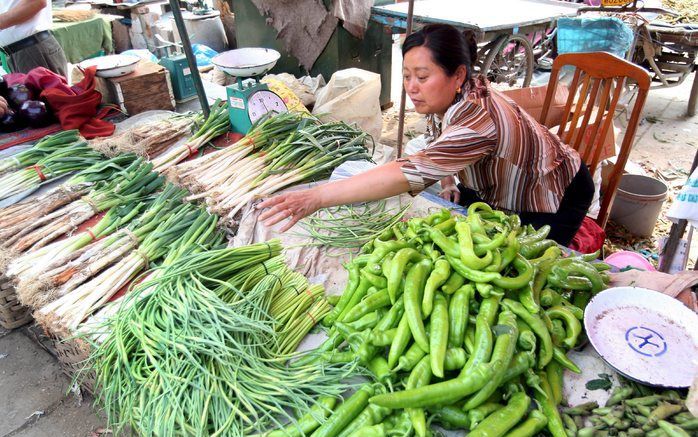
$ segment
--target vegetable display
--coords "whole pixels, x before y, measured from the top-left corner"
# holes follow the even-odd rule
[[[251,246],[211,250],[184,256],[165,268],[157,278],[143,282],[126,296],[119,311],[102,326],[92,332],[103,337],[89,360],[89,368],[96,372],[100,404],[104,406],[111,428],[118,431],[127,424],[141,436],[202,435],[219,435],[234,436],[251,435],[277,423],[292,410],[304,410],[314,404],[312,399],[337,396],[348,387],[342,380],[351,373],[352,366],[343,364],[287,366],[288,355],[279,355],[279,348],[283,341],[279,334],[294,325],[288,322],[282,325],[273,315],[273,306],[293,283],[284,282],[289,273],[279,255],[281,247],[277,239]],[[304,310],[298,309],[297,318],[310,318]],[[304,330],[293,334],[303,336],[308,332]],[[327,402],[316,404],[322,409]]]
[[[381,417],[369,423],[372,435],[393,435],[394,422],[404,422],[404,412],[411,429],[418,436],[431,435],[429,424],[437,423],[445,427],[467,429],[475,436],[502,436],[512,431],[520,435],[532,435],[544,426],[555,437],[566,436],[554,394],[560,392],[562,379],[551,377],[564,367],[579,373],[577,366],[566,357],[566,351],[576,346],[580,335],[583,307],[591,296],[605,287],[607,264],[589,262],[595,255],[563,257],[559,248],[545,239],[549,228],[535,229],[521,225],[517,216],[493,210],[483,202],[470,205],[467,217],[453,216],[445,209],[426,218],[414,218],[394,225],[363,247],[362,253],[348,265],[349,279],[345,290],[332,311],[322,322],[329,327],[328,340],[299,363],[357,362],[371,371],[378,384],[365,406],[355,411],[356,417],[364,410],[388,409]],[[529,413],[534,398],[537,407]]]
[[[43,138],[30,148],[21,152],[0,159],[0,174],[8,171],[15,170],[36,164],[41,159],[71,144],[77,142],[80,138],[78,130],[69,130],[67,131],[62,131],[53,135],[49,135]]]

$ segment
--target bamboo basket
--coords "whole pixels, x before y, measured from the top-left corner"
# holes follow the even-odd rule
[[[14,287],[10,280],[4,275],[0,275],[0,324],[3,328],[11,330],[22,326],[32,321],[31,309],[20,304]]]
[[[83,367],[90,354],[91,346],[83,340],[76,338],[65,338],[60,335],[51,332],[47,332],[56,354],[56,357],[64,374],[73,381],[78,374],[80,374],[80,387],[94,396],[95,376],[93,371],[89,371],[88,373],[82,372]]]

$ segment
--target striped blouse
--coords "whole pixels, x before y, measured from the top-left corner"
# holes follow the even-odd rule
[[[480,197],[491,205],[500,209],[519,212],[556,212],[566,189],[579,169],[581,161],[578,153],[566,145],[508,98],[490,87],[486,79],[480,75],[466,86],[461,97],[447,110],[442,121],[435,115],[427,116],[427,140],[429,144],[424,150],[398,160],[403,162],[402,171],[410,184],[410,193],[414,195],[445,177],[457,174],[463,185],[476,191]]]

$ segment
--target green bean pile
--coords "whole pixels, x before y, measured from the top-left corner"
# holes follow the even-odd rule
[[[553,240],[546,239],[549,226],[538,230],[522,225],[518,217],[493,210],[483,202],[471,205],[466,216],[453,216],[446,210],[425,218],[415,218],[396,224],[368,244],[348,266],[349,278],[345,291],[323,323],[330,328],[328,340],[299,364],[357,362],[372,372],[376,381],[363,387],[332,411],[323,398],[318,401],[325,413],[302,417],[269,435],[311,435],[315,437],[343,436],[432,435],[430,425],[435,422],[446,428],[470,430],[471,436],[531,436],[546,428],[554,437],[567,437],[557,408],[562,394],[562,370],[581,371],[565,354],[577,345],[582,329],[583,308],[591,296],[605,287],[607,264],[590,262],[597,254],[562,258],[562,251]],[[537,407],[530,409],[534,397]]]
[[[323,209],[301,221],[300,226],[305,230],[305,235],[315,241],[311,245],[353,249],[361,247],[366,243],[378,237],[384,230],[393,226],[401,220],[410,205],[405,206],[397,210],[386,209],[386,201],[368,203],[356,206],[348,205]]]
[[[348,385],[342,382],[355,366],[350,364],[287,366],[289,356],[278,353],[307,333],[298,321],[308,317],[306,309],[320,295],[288,270],[279,256],[282,247],[277,239],[268,242],[244,247],[219,249],[190,254],[178,259],[128,294],[118,312],[102,326],[92,332],[93,338],[102,335],[103,341],[95,346],[86,370],[94,370],[99,403],[103,406],[111,427],[118,433],[127,424],[140,436],[196,435],[201,436],[243,436],[273,426],[291,410],[304,410],[319,396],[337,397]],[[295,290],[296,299],[291,299],[288,288]],[[286,321],[283,327],[272,313]],[[284,305],[273,305],[280,300]]]
[[[636,436],[659,437],[688,437],[698,432],[698,418],[692,415],[686,408],[685,396],[674,390],[665,390],[657,391],[630,381],[623,381],[623,384],[614,389],[604,407],[599,407],[598,403],[592,402],[562,409],[562,418],[568,434],[583,437],[614,435],[630,437]]]

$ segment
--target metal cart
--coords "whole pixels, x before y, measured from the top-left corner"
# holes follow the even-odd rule
[[[557,18],[564,16],[576,16],[579,4],[550,0],[492,0],[482,1],[442,0],[423,0],[414,2],[413,22],[416,28],[433,23],[451,24],[461,29],[474,31],[479,42],[478,65],[479,70],[486,73],[491,82],[513,86],[527,87],[530,83],[538,54],[536,48],[545,40],[548,33],[555,25]],[[404,33],[407,27],[408,2],[373,7],[371,19],[391,28],[393,33]]]

